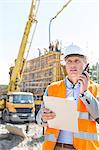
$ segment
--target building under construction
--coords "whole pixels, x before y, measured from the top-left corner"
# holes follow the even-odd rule
[[[34,95],[35,99],[39,101],[40,100],[42,100],[42,97],[46,88],[51,82],[56,81],[63,79],[65,73],[64,70],[63,66],[61,64],[61,59],[62,53],[60,52],[54,51],[50,51],[43,55],[28,61],[27,61],[25,69],[23,75],[23,77],[21,85],[21,90],[24,91],[32,92]]]

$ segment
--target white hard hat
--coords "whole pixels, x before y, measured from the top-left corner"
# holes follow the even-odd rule
[[[69,45],[64,51],[64,56],[65,58],[69,56],[70,55],[82,55],[86,57],[86,55],[84,51],[79,47],[73,44]]]

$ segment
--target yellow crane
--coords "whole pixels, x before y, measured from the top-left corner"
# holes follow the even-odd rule
[[[36,12],[36,0],[32,0],[30,11],[24,32],[21,43],[18,54],[17,58],[15,62],[15,66],[13,67],[11,72],[10,73],[10,81],[8,87],[8,91],[7,98],[5,102],[6,104],[2,114],[2,118],[7,122],[11,120],[12,121],[20,122],[27,121],[33,121],[35,118],[35,112],[34,105],[33,94],[28,92],[20,92],[19,89],[19,84],[22,78],[22,74],[24,70],[24,66],[26,59],[25,61],[24,56],[28,39],[31,27],[32,27],[32,24],[36,22],[36,16],[35,18]]]
[[[16,87],[16,83],[19,78],[18,78],[19,76],[18,75],[20,72],[20,76],[23,72],[23,70],[21,70],[25,67],[23,67],[25,62],[24,58],[24,54],[26,49],[27,41],[29,36],[30,30],[32,26],[32,24],[36,22],[36,18],[35,15],[36,11],[35,10],[36,4],[36,0],[32,0],[31,8],[30,11],[27,23],[26,24],[26,25],[22,39],[20,47],[18,54],[18,56],[15,62],[15,67],[14,67],[12,72],[10,81],[8,87],[8,92],[12,91],[10,92],[16,91],[18,87]]]

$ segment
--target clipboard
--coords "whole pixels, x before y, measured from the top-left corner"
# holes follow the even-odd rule
[[[48,125],[51,129],[52,128],[63,130],[75,132],[78,132],[78,116],[79,114],[77,110],[77,105],[73,97],[67,98],[62,98],[49,96],[45,96],[43,97],[45,108],[49,108],[51,110],[56,113],[56,117],[55,118],[48,121]]]

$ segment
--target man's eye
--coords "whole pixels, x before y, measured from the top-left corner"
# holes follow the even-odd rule
[[[69,60],[68,59],[67,63],[71,63],[73,61]]]
[[[75,60],[76,64],[77,63],[81,62],[79,60]]]

